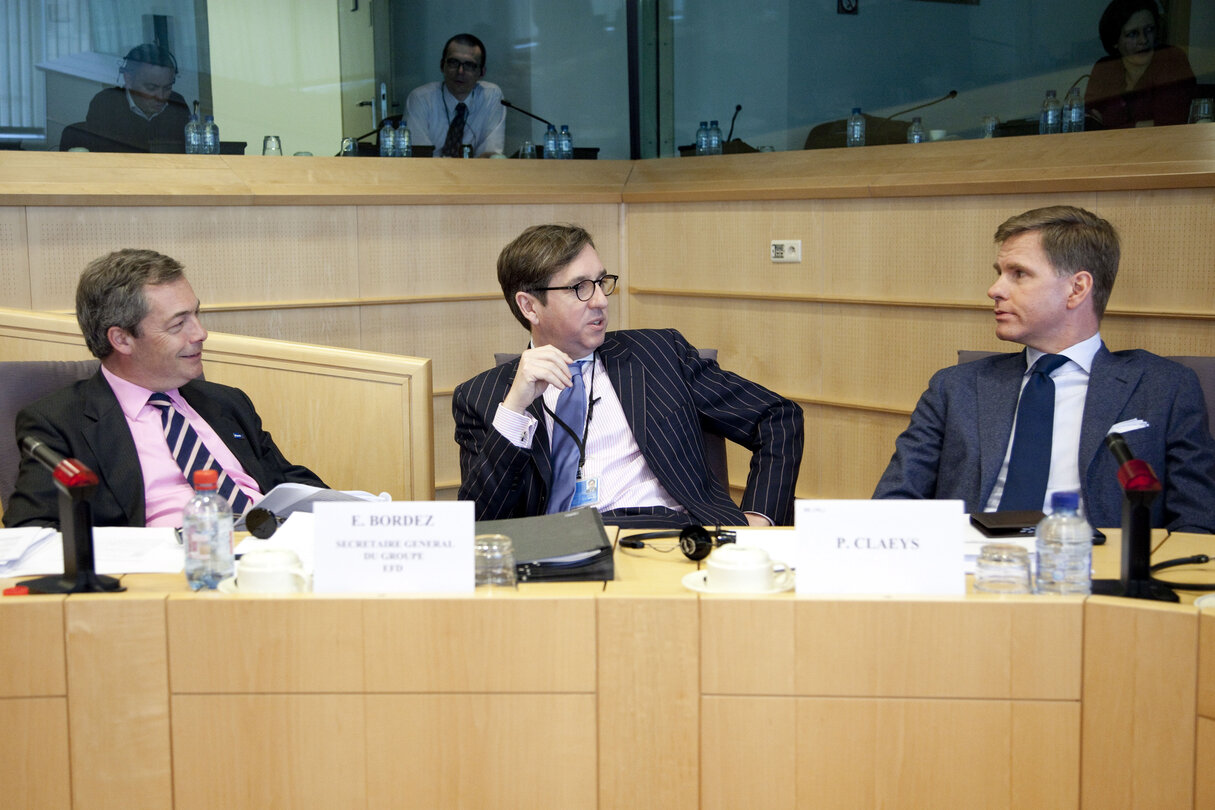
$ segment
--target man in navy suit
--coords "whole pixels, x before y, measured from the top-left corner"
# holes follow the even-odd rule
[[[1064,358],[1050,376],[1055,391],[1044,501],[1031,507],[1046,509],[1054,491],[1080,490],[1089,523],[1103,527],[1121,526],[1122,498],[1115,459],[1102,444],[1108,432],[1122,433],[1135,456],[1151,464],[1164,488],[1152,507],[1152,525],[1176,531],[1215,532],[1215,442],[1210,434],[1203,395],[1195,374],[1181,365],[1141,350],[1109,352],[1098,330],[1117,273],[1120,251],[1117,233],[1108,222],[1081,208],[1054,205],[1012,217],[997,229],[996,281],[986,293],[994,302],[997,337],[1024,345],[1025,351],[989,357],[937,371],[920,400],[873,497],[963,499],[971,512],[1016,508],[1002,502],[1009,483],[1010,460],[1021,437],[1014,424],[1035,363],[1054,354]]]
[[[102,365],[96,374],[25,407],[16,419],[17,439],[32,436],[60,455],[79,459],[99,476],[99,486],[90,501],[95,526],[181,526],[182,509],[194,492],[166,439],[162,410],[149,401],[154,393],[164,395],[187,422],[221,471],[253,502],[279,483],[294,482],[324,487],[324,483],[309,469],[287,462],[266,430],[247,395],[238,389],[197,379],[202,373],[202,348],[208,334],[199,321],[199,302],[177,261],[155,251],[126,249],[95,259],[83,272],[77,288],[76,312],[86,344]],[[6,526],[59,525],[58,497],[49,473],[30,458],[22,460],[14,494],[3,516]]]
[[[516,361],[498,366],[456,387],[453,404],[462,475],[460,498],[475,501],[478,520],[536,515],[581,506],[595,506],[610,523],[629,526],[742,525],[790,524],[803,444],[801,407],[705,359],[675,330],[630,330],[608,333],[608,299],[618,277],[606,273],[588,232],[574,225],[543,225],[530,228],[502,250],[498,260],[498,279],[513,314],[531,333],[531,345]],[[701,425],[751,449],[753,456],[741,510],[709,469],[705,456]],[[563,432],[578,449],[569,476],[554,475],[554,433]],[[585,413],[570,426],[558,417],[561,391],[580,392]]]

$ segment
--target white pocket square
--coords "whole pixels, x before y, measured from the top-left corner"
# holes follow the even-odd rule
[[[1120,422],[1114,425],[1109,429],[1108,433],[1126,433],[1148,427],[1150,426],[1148,422],[1137,418]]]

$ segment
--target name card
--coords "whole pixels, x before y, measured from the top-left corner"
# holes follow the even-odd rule
[[[931,594],[960,595],[965,593],[963,541],[967,520],[963,501],[912,500],[798,500],[795,507],[795,524],[798,541],[796,588],[798,594]]]
[[[411,593],[432,593],[473,592],[475,583],[474,554],[474,503],[467,501],[357,502],[319,502],[314,505],[315,523],[315,566],[312,589],[316,592]]]

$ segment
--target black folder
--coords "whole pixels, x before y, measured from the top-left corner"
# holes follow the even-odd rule
[[[533,517],[475,522],[475,534],[502,534],[511,538],[516,559],[518,581],[602,581],[614,579],[613,551],[600,513],[595,508],[581,508],[569,511]]]

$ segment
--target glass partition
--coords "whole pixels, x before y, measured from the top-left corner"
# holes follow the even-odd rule
[[[576,146],[597,148],[600,159],[673,156],[692,146],[699,121],[717,119],[725,137],[739,105],[730,150],[842,145],[843,121],[856,106],[868,117],[868,143],[903,141],[910,118],[920,116],[929,138],[981,138],[986,117],[999,118],[998,135],[1033,133],[1047,89],[1064,102],[1070,87],[1088,99],[1088,129],[1098,125],[1096,113],[1114,126],[1186,121],[1191,97],[1215,97],[1215,3],[1166,0],[1162,17],[1148,11],[1154,0],[1129,1],[1130,14],[1112,38],[1117,57],[1108,55],[1098,28],[1110,0],[815,0],[809,3],[790,0],[590,0],[578,4],[549,0],[339,0],[12,0],[4,5],[0,56],[6,81],[0,84],[0,143],[27,149],[57,149],[65,128],[84,122],[98,93],[126,82],[122,56],[141,43],[160,42],[173,53],[177,66],[173,93],[216,117],[222,140],[257,153],[266,134],[280,135],[285,153],[336,154],[343,137],[364,136],[370,145],[383,116],[402,115],[411,89],[442,79],[442,45],[453,33],[471,32],[487,46],[484,81],[496,83],[511,104],[571,129]],[[544,124],[507,109],[503,152],[513,154],[524,140],[543,143]]]

